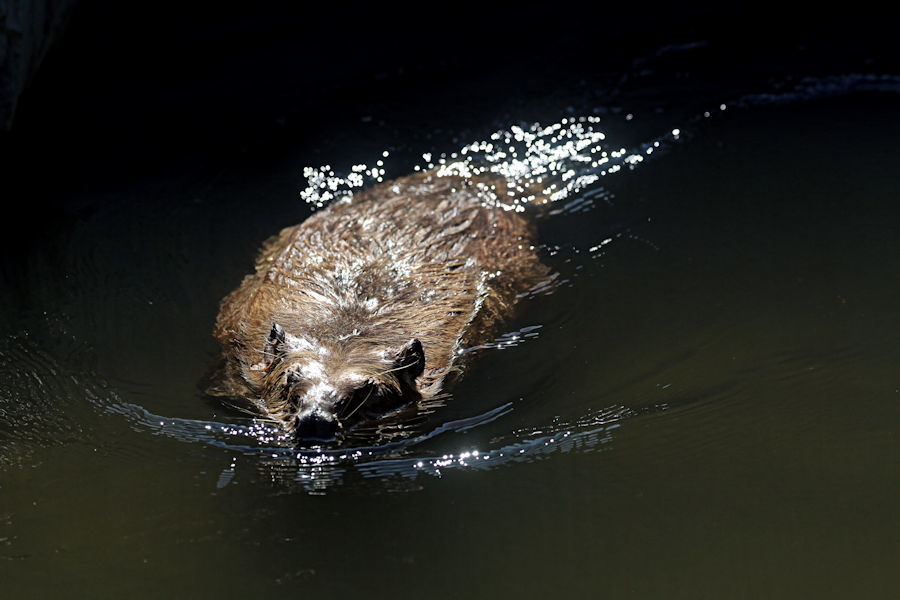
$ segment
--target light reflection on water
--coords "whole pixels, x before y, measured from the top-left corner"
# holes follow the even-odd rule
[[[509,402],[477,416],[443,423],[430,431],[404,440],[365,447],[335,448],[314,447],[307,449],[295,448],[280,429],[261,423],[246,425],[162,417],[133,404],[116,401],[106,407],[106,411],[128,418],[135,428],[170,437],[185,443],[202,443],[228,450],[236,454],[220,474],[217,484],[221,489],[233,481],[239,463],[246,458],[276,474],[279,481],[300,483],[308,493],[321,493],[334,485],[342,483],[347,471],[353,469],[366,478],[391,479],[397,476],[413,480],[422,474],[439,477],[450,470],[490,470],[513,464],[536,461],[556,453],[594,451],[613,440],[612,433],[624,420],[639,413],[622,405],[591,413],[572,423],[556,420],[546,427],[523,429],[491,440],[489,446],[436,455],[417,449],[423,444],[445,434],[457,434],[488,424],[512,412],[515,406]],[[654,410],[664,410],[664,405]]]
[[[686,131],[679,126],[673,126],[656,137],[629,149],[610,141],[605,133],[597,129],[602,119],[592,115],[564,118],[552,124],[513,125],[490,135],[488,139],[467,144],[453,152],[422,153],[423,164],[413,164],[412,171],[433,170],[439,176],[460,176],[473,179],[486,172],[502,176],[508,184],[507,197],[494,197],[494,207],[520,211],[537,198],[562,205],[547,212],[552,215],[590,211],[596,197],[609,201],[611,195],[598,183],[602,178],[637,166],[681,139]],[[686,124],[689,128],[729,109],[791,104],[856,93],[900,93],[900,75],[846,74],[841,76],[805,77],[794,83],[790,80],[774,85],[779,90],[748,94],[722,102],[690,118]],[[299,193],[302,199],[318,208],[352,197],[354,191],[386,180],[386,162],[380,158],[373,167],[363,163],[351,166],[349,175],[342,176],[330,165],[303,168],[303,173],[308,185]],[[381,155],[385,159],[391,155],[386,149]]]
[[[506,182],[506,195],[491,194],[489,203],[492,208],[521,211],[529,204],[540,198],[542,202],[561,202],[594,185],[603,177],[637,166],[653,154],[679,138],[681,131],[677,127],[631,150],[608,141],[605,133],[594,128],[601,118],[593,116],[581,116],[562,119],[549,125],[534,123],[524,127],[515,124],[508,129],[495,132],[486,140],[465,145],[457,151],[436,156],[427,152],[422,155],[425,165],[415,164],[412,171],[431,170],[439,177],[457,176],[477,182],[480,175],[487,173],[501,176]],[[385,180],[384,162],[378,159],[376,168],[361,164],[352,166],[348,176],[339,176],[329,164],[316,168],[306,167],[303,172],[308,184],[300,194],[301,198],[317,207],[352,197],[353,191]],[[604,197],[604,190],[600,187],[584,198],[575,198],[554,212],[575,212],[588,209],[593,196]]]

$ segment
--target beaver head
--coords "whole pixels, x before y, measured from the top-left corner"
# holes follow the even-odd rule
[[[341,431],[359,422],[379,418],[421,398],[415,380],[424,372],[425,359],[422,344],[415,337],[397,346],[356,335],[326,343],[315,343],[287,332],[281,325],[274,322],[263,349],[263,361],[249,367],[248,379],[255,380],[260,407],[286,430],[303,439],[331,440]]]

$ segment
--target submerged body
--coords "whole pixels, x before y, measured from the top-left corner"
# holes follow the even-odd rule
[[[375,419],[438,393],[452,371],[460,348],[485,341],[492,325],[509,312],[517,297],[546,274],[534,249],[533,228],[524,214],[492,208],[490,200],[503,190],[501,184],[427,172],[387,182],[332,205],[265,242],[254,271],[221,304],[214,332],[223,349],[224,368],[223,395],[248,399],[255,408],[301,438],[329,439],[360,421]]]

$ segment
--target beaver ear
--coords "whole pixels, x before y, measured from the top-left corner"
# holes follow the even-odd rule
[[[423,373],[425,364],[425,357],[424,350],[420,341],[416,338],[412,338],[397,351],[394,360],[394,369],[403,369],[405,374],[414,379]]]
[[[277,357],[283,350],[285,339],[285,331],[281,326],[274,322],[266,341],[264,348],[264,358],[263,362],[268,366],[272,364]]]

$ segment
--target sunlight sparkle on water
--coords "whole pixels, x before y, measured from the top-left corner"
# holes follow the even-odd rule
[[[526,204],[536,202],[556,202],[567,198],[593,184],[603,176],[621,171],[623,167],[633,169],[660,146],[660,141],[666,138],[677,138],[681,133],[679,129],[632,150],[621,147],[612,150],[606,142],[606,135],[594,128],[601,118],[589,117],[567,118],[547,126],[536,123],[526,127],[515,125],[508,129],[495,132],[487,139],[466,144],[456,152],[442,153],[425,152],[421,155],[424,163],[415,165],[413,171],[432,171],[437,176],[457,176],[472,180],[486,198],[485,203],[508,210],[523,210]],[[318,168],[306,167],[303,172],[308,184],[300,195],[307,202],[320,208],[334,201],[350,200],[354,192],[366,186],[383,181],[386,175],[385,161],[378,159],[374,168],[364,164],[354,165],[347,176],[337,175],[329,164]],[[489,182],[495,181],[498,175],[505,181],[506,193],[503,198]],[[390,153],[383,150],[381,158],[387,158]]]

